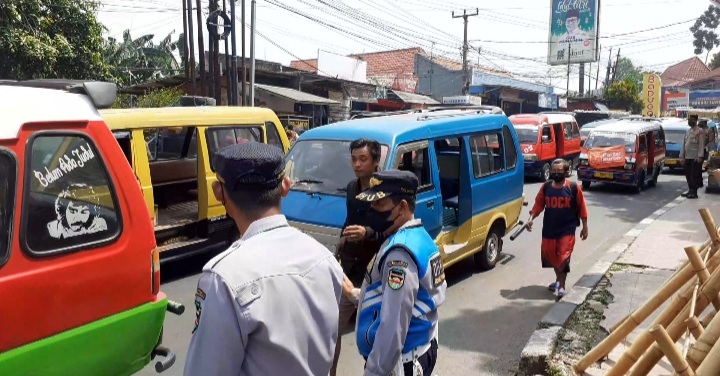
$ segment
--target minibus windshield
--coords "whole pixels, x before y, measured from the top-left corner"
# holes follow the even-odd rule
[[[351,141],[325,140],[298,140],[286,156],[287,172],[293,183],[291,190],[301,191],[311,193],[321,193],[344,196],[346,188],[349,182],[356,178],[351,163],[350,145]],[[382,144],[380,166],[383,166],[388,147]]]
[[[665,130],[666,142],[668,144],[672,144],[683,145],[686,132],[687,131],[677,130]]]
[[[529,128],[515,127],[516,132],[518,136],[519,142],[521,144],[536,144],[538,141],[538,134],[539,132],[537,127]]]
[[[600,148],[618,146],[624,145],[626,152],[635,152],[636,140],[636,136],[632,134],[618,133],[594,132],[593,131],[584,145],[587,149],[596,148]]]

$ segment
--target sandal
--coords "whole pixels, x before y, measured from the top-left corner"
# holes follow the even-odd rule
[[[548,290],[555,292],[559,289],[560,285],[559,282],[553,282],[548,286]]]

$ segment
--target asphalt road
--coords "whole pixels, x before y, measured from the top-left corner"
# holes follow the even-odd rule
[[[522,234],[516,241],[505,240],[502,260],[493,271],[479,273],[470,259],[446,270],[449,285],[446,302],[440,309],[441,320],[439,326],[439,359],[434,373],[439,376],[452,375],[512,375],[518,363],[521,350],[539,321],[554,302],[554,296],[545,287],[554,280],[553,271],[540,268],[539,246],[541,218],[537,218],[535,232]],[[589,212],[589,239],[583,242],[578,239],[571,263],[571,272],[567,281],[569,287],[603,255],[605,251],[637,223],[678,196],[685,188],[684,176],[667,172],[660,177],[657,188],[648,188],[637,196],[625,188],[594,184],[585,194]],[[174,366],[164,374],[181,376],[194,319],[194,295],[199,272],[209,257],[202,256],[162,267],[163,289],[170,299],[184,303],[187,312],[181,316],[168,314],[165,323],[163,343],[177,353],[177,360]],[[362,375],[363,359],[358,355],[352,330],[343,336],[343,349],[338,374],[345,376]],[[531,205],[541,185],[536,182],[525,182],[525,194]],[[156,375],[151,364],[138,375]],[[522,220],[526,220],[529,207],[523,209]]]

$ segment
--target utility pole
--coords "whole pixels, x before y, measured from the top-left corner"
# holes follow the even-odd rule
[[[569,85],[571,69],[570,61],[571,59],[571,47],[569,43],[568,44],[568,54],[567,73],[566,93],[566,96],[569,96]]]
[[[607,66],[606,75],[604,83],[604,87],[606,88],[609,86],[610,82],[610,78],[612,62],[612,48],[611,46],[609,53],[608,63]]]
[[[250,95],[249,99],[251,107],[254,107],[255,101],[254,102],[255,88],[255,55],[256,13],[256,0],[251,0],[251,19],[250,54]]]
[[[188,27],[187,19],[188,15],[187,8],[187,3],[185,0],[181,0],[183,9],[183,38],[182,42],[183,50],[183,55],[181,56],[184,68],[184,73],[186,81],[189,81],[190,77],[189,70],[190,67],[188,61],[188,45],[187,41],[188,33],[187,35]]]
[[[232,97],[231,93],[232,87],[232,80],[230,60],[229,38],[225,36],[224,41],[225,67],[224,72],[226,76],[226,105],[228,106],[232,104]],[[222,9],[223,13],[227,14],[227,2],[230,1],[232,2],[234,0],[223,0],[223,7]],[[231,23],[230,27],[232,27],[232,18]],[[223,25],[226,27],[229,25]]]
[[[617,68],[619,63],[620,53],[620,49],[618,49],[616,60],[613,70],[612,79],[612,83],[614,83],[616,78]]]
[[[598,89],[599,76],[600,68],[600,61],[598,61],[597,65],[597,69],[595,81],[596,81],[595,90],[596,92]]]
[[[198,46],[199,60],[200,92],[202,96],[208,96],[208,92],[206,90],[206,84],[205,61],[204,38],[202,17],[201,0],[196,0],[196,6],[198,25]]]
[[[238,103],[238,95],[237,85],[238,81],[237,76],[237,64],[236,31],[236,19],[235,6],[236,0],[230,0],[231,26],[231,38],[232,60],[231,79],[232,99],[231,104],[237,107]],[[244,23],[242,27],[244,31]]]
[[[189,48],[189,52],[188,57],[190,68],[190,77],[192,88],[192,94],[196,96],[196,82],[195,65],[194,42],[193,28],[194,28],[193,22],[192,5],[192,0],[184,0],[186,5],[187,13],[188,24],[187,31],[187,36]]]
[[[215,81],[216,77],[215,72],[217,68],[215,64],[215,38],[213,34],[208,30],[208,53],[207,58],[209,78],[208,81],[208,92],[207,96],[210,97],[215,98]],[[208,5],[209,14],[213,14],[217,7],[217,0],[209,0]],[[214,27],[217,29],[217,26]]]
[[[464,77],[463,94],[467,95],[469,88],[470,82],[469,84],[468,64],[467,60],[468,54],[468,17],[473,16],[479,15],[479,8],[476,8],[475,13],[467,13],[467,10],[463,10],[463,15],[458,14],[456,17],[454,10],[452,13],[452,18],[463,18],[464,22],[464,32],[463,55],[463,69]]]
[[[584,96],[584,91],[585,69],[585,65],[586,64],[583,63],[579,64],[579,94],[580,96]]]
[[[213,97],[215,97],[217,105],[221,105],[221,90],[222,82],[221,78],[220,59],[219,52],[220,46],[220,42],[218,37],[212,38],[213,44],[212,65],[213,63],[214,75],[213,80],[214,90]],[[213,0],[213,11],[217,12],[219,9],[219,0]]]

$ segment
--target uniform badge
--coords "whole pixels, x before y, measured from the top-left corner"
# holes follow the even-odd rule
[[[387,263],[387,267],[390,268],[397,267],[406,268],[408,267],[408,263],[404,261],[398,260],[392,260],[394,261],[390,261]]]
[[[196,319],[194,323],[194,327],[192,331],[192,333],[196,333],[195,332],[198,328],[200,320],[202,309],[200,299],[196,299],[195,301],[196,313]]]
[[[403,286],[406,274],[404,270],[399,268],[392,268],[389,272],[388,283],[389,287],[394,290],[398,290]]]
[[[441,285],[445,281],[445,277],[444,268],[440,254],[434,257],[430,261],[430,265],[432,276],[433,283],[433,287],[437,287]]]

